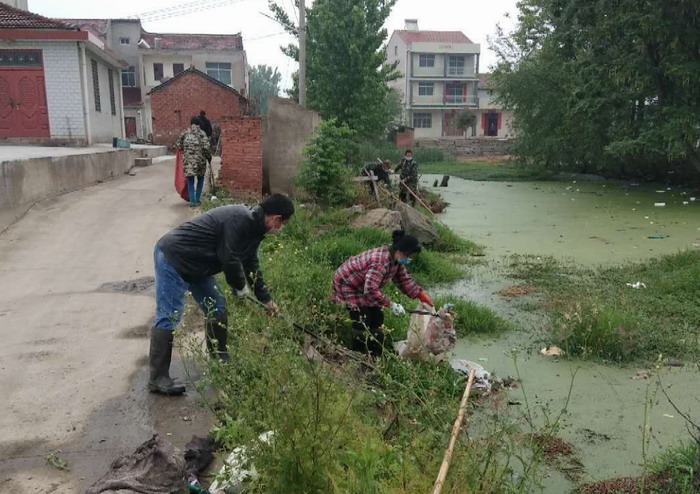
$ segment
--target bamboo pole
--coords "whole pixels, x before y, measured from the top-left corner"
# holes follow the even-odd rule
[[[432,491],[432,494],[440,494],[446,478],[449,468],[453,452],[457,437],[458,436],[465,413],[468,399],[475,375],[475,370],[473,369],[469,372],[467,384],[461,401],[458,415],[453,427],[448,447],[445,452],[442,464]]]
[[[446,227],[447,227],[437,216],[413,190],[401,179],[400,183],[413,197],[417,199],[420,204],[432,215],[437,222]]]

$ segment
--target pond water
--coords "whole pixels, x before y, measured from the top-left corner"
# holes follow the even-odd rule
[[[459,340],[454,352],[456,357],[476,361],[499,376],[516,375],[511,350],[517,349],[520,374],[531,408],[547,407],[554,418],[565,402],[574,373],[573,391],[559,436],[571,443],[585,468],[584,481],[641,474],[643,430],[647,399],[652,404],[647,420],[651,430],[649,457],[689,437],[683,420],[660,391],[661,385],[680,409],[700,420],[698,405],[700,374],[696,365],[674,368],[661,366],[652,379],[632,379],[640,368],[544,357],[538,353],[546,341],[547,314],[530,308],[539,301],[535,295],[513,299],[499,296],[497,291],[515,282],[505,277],[502,262],[508,254],[550,255],[583,264],[612,264],[643,259],[688,248],[697,248],[700,243],[700,197],[695,201],[685,191],[621,186],[607,183],[520,183],[476,182],[452,178],[449,187],[437,190],[451,204],[440,218],[457,233],[486,246],[489,264],[471,269],[472,278],[436,291],[460,295],[487,306],[514,324],[515,330],[498,339],[472,338]],[[558,472],[552,472],[545,482],[545,493],[567,493],[573,486]],[[509,391],[509,400],[521,404],[512,406],[524,410],[523,389]],[[424,176],[425,185],[431,185],[436,176]],[[664,239],[648,239],[653,234],[666,235]],[[663,207],[653,204],[665,202]]]
[[[439,217],[457,233],[488,247],[486,255],[530,254],[566,257],[583,264],[615,263],[673,253],[685,248],[700,248],[700,196],[677,188],[626,186],[602,182],[478,182],[451,177],[449,187],[436,189],[450,205]],[[422,176],[423,185],[430,186],[438,176],[434,175]],[[665,238],[648,238],[659,235]]]

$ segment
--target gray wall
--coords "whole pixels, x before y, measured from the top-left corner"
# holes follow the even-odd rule
[[[122,175],[127,172],[133,162],[134,153],[129,150],[115,150],[109,149],[103,152],[94,152],[62,156],[14,160],[0,162],[0,211],[9,213],[21,206],[25,205],[69,191]],[[0,228],[2,221],[9,219],[0,214]]]
[[[294,178],[298,171],[299,164],[303,159],[302,150],[317,125],[321,122],[321,118],[315,111],[304,109],[292,100],[275,97],[270,97],[268,101],[268,113],[267,118],[263,120],[263,148],[264,192],[277,193],[294,193]]]
[[[507,155],[511,153],[511,149],[516,139],[506,139],[494,137],[472,137],[468,138],[458,137],[444,137],[437,139],[417,139],[415,147],[436,148],[441,149],[450,156],[464,156],[468,155],[481,156],[490,156]]]

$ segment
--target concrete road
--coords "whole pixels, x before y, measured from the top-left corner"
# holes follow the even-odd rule
[[[130,452],[157,431],[167,435],[181,449],[193,434],[205,435],[211,418],[198,404],[196,392],[180,398],[157,397],[146,392],[148,333],[155,309],[150,279],[153,275],[152,249],[159,236],[194,214],[172,189],[173,162],[172,158],[116,180],[68,194],[33,207],[24,218],[0,235],[0,387],[3,403],[0,418],[0,492],[27,493],[80,493],[108,470],[110,462],[120,454]],[[69,472],[47,465],[46,456],[59,449],[58,457],[68,461]],[[173,364],[173,375],[183,376],[181,360]]]

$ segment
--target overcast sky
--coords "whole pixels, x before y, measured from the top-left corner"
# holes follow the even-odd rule
[[[250,65],[265,64],[278,68],[283,76],[283,87],[289,87],[296,64],[282,54],[277,47],[292,41],[275,22],[262,15],[268,13],[267,0],[230,0],[228,5],[159,21],[145,22],[144,29],[156,32],[231,34],[241,32]],[[514,18],[516,0],[491,0],[487,2],[472,0],[398,0],[386,25],[389,35],[396,29],[403,29],[405,18],[418,18],[420,30],[461,30],[474,42],[481,44],[481,72],[485,71],[496,59],[488,47],[487,37],[494,33],[496,24],[500,22],[507,27],[512,25],[512,20],[504,19],[504,15],[509,14]],[[29,10],[50,17],[97,18],[115,18],[132,16],[149,11],[191,3],[193,0],[115,0],[108,2],[104,0],[29,0]],[[291,13],[294,0],[277,0]],[[307,6],[314,1],[307,0]]]

